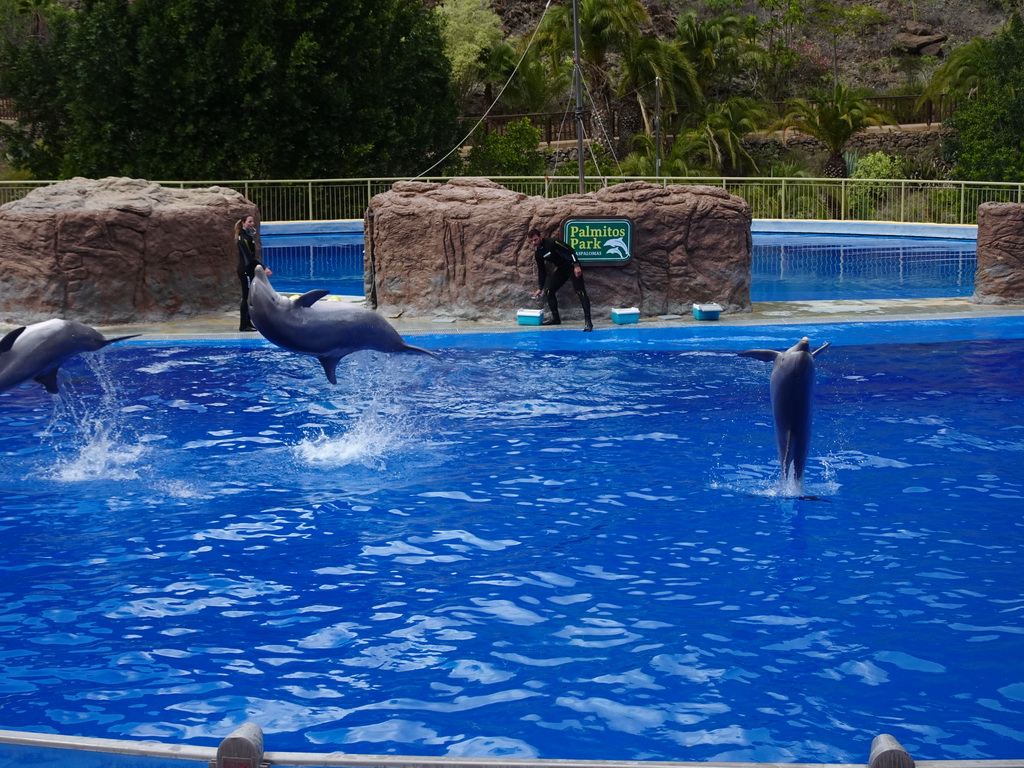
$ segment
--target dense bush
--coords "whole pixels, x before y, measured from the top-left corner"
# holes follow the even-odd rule
[[[250,0],[243,9],[228,0],[85,0],[77,12],[52,5],[47,12],[47,35],[9,36],[0,58],[0,87],[24,118],[15,129],[5,125],[4,138],[15,165],[31,169],[38,177],[125,175],[162,179],[304,178],[417,173],[457,143],[455,103],[437,17],[412,0],[349,0],[338,2]]]

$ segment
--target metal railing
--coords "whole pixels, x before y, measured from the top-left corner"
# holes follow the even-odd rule
[[[976,225],[978,206],[986,202],[1024,202],[1024,183],[935,180],[905,180],[798,178],[667,177],[653,178],[603,176],[584,179],[588,192],[622,182],[641,180],[659,184],[703,185],[719,187],[749,202],[754,219],[860,221]],[[259,207],[263,221],[301,221],[362,219],[373,196],[388,191],[399,178],[359,178],[306,180],[162,181],[162,185],[186,188],[217,186],[235,189]],[[491,177],[493,181],[517,192],[550,198],[578,192],[580,180],[575,176],[546,176],[538,177]],[[0,182],[0,205],[20,198],[32,190],[55,182]],[[451,177],[431,177],[416,180],[443,183]]]

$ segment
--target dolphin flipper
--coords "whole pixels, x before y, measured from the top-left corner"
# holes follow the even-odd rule
[[[336,372],[336,368],[337,364],[341,358],[335,357],[322,356],[318,358],[323,368],[325,374],[329,382],[333,385],[337,385]]]
[[[824,344],[820,347],[812,352],[810,354],[814,357],[821,352],[826,348],[831,345],[831,341]]]
[[[7,333],[0,342],[0,353],[9,351],[18,337],[27,329],[23,326]]]
[[[765,349],[752,349],[737,353],[739,356],[752,358],[767,362],[775,362],[775,361],[781,353],[777,351]]]
[[[34,380],[41,384],[49,394],[57,394],[59,390],[58,389],[57,374],[58,368],[53,368],[34,377]]]
[[[293,300],[297,306],[306,307],[310,307],[322,298],[329,295],[330,291],[323,289],[314,289],[294,298]]]

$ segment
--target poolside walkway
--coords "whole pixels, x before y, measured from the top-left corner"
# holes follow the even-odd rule
[[[936,320],[970,317],[987,317],[1024,316],[1024,305],[985,305],[973,303],[967,298],[767,302],[755,303],[751,313],[722,315],[718,321],[696,321],[690,316],[641,317],[639,327],[668,327],[706,325],[711,322],[727,326],[790,324],[814,324],[887,321]],[[255,337],[252,333],[239,333],[237,310],[218,314],[153,324],[98,326],[99,330],[108,336],[137,333],[151,339],[209,339]],[[480,332],[548,332],[557,328],[518,325],[515,320],[515,309],[509,309],[509,322],[491,321],[469,321],[452,318],[388,318],[401,334],[467,333]],[[595,316],[595,331],[621,328],[608,317]],[[581,324],[569,322],[558,328],[571,329]]]

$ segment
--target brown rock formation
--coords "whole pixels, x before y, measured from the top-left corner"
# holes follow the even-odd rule
[[[567,217],[592,216],[628,218],[634,222],[633,259],[622,266],[584,266],[585,278],[596,318],[608,317],[611,308],[636,306],[644,316],[688,312],[693,303],[718,302],[726,312],[750,312],[751,215],[748,203],[717,188],[628,182],[583,195],[575,194],[554,199],[520,194],[486,179],[462,178],[445,183],[397,182],[390,191],[372,198],[366,220],[366,292],[371,305],[388,315],[447,316],[468,319],[514,319],[517,308],[539,307],[531,295],[538,285],[533,249],[525,238],[533,226],[547,234],[559,234],[561,222]],[[583,315],[569,283],[558,294],[563,318],[578,319]]]
[[[0,320],[9,323],[31,323],[55,317],[97,324],[152,322],[230,309],[238,305],[239,290],[235,274],[236,254],[232,228],[236,219],[258,214],[257,207],[235,191],[226,188],[176,189],[141,180],[114,178],[95,180],[75,178],[35,190],[24,198],[0,207]]]
[[[984,304],[1024,303],[1024,204],[987,202],[980,205],[978,211],[977,252],[977,263],[973,301]]]

